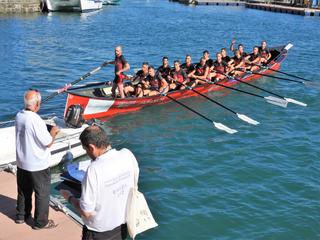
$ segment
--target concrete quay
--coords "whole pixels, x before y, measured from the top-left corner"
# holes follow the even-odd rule
[[[74,221],[69,217],[63,213],[50,208],[49,214],[49,218],[54,220],[56,224],[58,224],[57,228],[51,229],[33,230],[32,225],[33,219],[31,222],[27,222],[23,224],[18,224],[14,223],[16,211],[16,203],[17,193],[16,178],[13,174],[2,171],[0,174],[0,221],[1,223],[0,240],[32,240],[36,239],[43,240],[53,240],[62,239],[73,240],[77,240],[81,239],[82,231],[82,226]]]
[[[5,14],[10,13],[8,14],[15,13],[25,13],[40,12],[40,0],[0,0],[0,13],[4,13]]]

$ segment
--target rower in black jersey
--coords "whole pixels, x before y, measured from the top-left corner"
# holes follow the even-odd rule
[[[256,71],[260,69],[259,65],[260,65],[261,61],[260,63],[261,56],[260,58],[259,50],[258,46],[254,46],[253,48],[253,52],[246,57],[245,58],[247,66],[247,70],[252,71]]]

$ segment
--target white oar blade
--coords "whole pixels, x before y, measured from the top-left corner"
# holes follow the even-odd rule
[[[213,122],[213,125],[218,129],[226,132],[230,134],[233,134],[239,131],[236,131],[238,130],[232,129],[226,126],[221,123]]]
[[[294,46],[292,45],[294,44],[289,43],[285,46],[285,48],[287,51]]]
[[[284,98],[287,102],[302,106],[306,107],[308,105],[304,103],[296,100],[294,99],[288,98]]]
[[[303,81],[303,82],[306,86],[318,88],[319,90],[320,86],[320,83],[318,82],[307,81]]]
[[[267,96],[269,97],[264,97],[268,103],[279,106],[285,108],[287,107],[288,102],[286,100],[279,98],[271,96]]]
[[[246,115],[237,113],[236,116],[237,114],[238,118],[248,123],[254,125],[256,125],[261,124],[259,122],[254,120],[247,116]]]

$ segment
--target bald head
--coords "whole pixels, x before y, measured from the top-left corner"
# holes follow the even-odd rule
[[[35,90],[29,90],[25,92],[24,96],[24,100],[25,108],[34,111],[38,111],[40,107],[41,100],[41,96],[39,92]]]

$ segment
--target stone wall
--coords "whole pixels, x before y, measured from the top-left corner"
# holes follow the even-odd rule
[[[24,13],[39,12],[40,10],[39,6],[40,4],[40,0],[0,0],[0,13]]]

